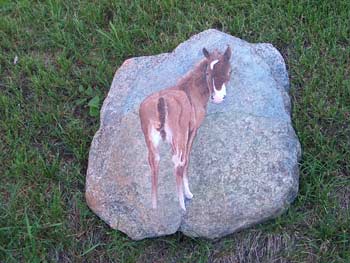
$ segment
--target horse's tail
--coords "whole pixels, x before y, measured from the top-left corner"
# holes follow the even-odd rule
[[[166,108],[165,101],[163,97],[160,97],[158,101],[157,107],[158,109],[160,125],[159,130],[161,136],[164,141],[166,137],[165,127],[164,129],[165,124],[166,114]]]

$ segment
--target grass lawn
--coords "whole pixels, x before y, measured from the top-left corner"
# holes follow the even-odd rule
[[[145,1],[54,1],[8,1],[0,0],[0,262],[350,262],[350,0],[294,1],[275,0],[265,1],[240,0],[192,1],[159,0]],[[178,233],[168,237],[133,242],[121,233],[111,229],[89,210],[84,199],[85,174],[90,143],[100,123],[96,111],[109,89],[115,70],[129,57],[169,52],[192,35],[209,28],[216,28],[251,42],[270,42],[281,51],[289,68],[293,102],[293,123],[303,148],[299,195],[288,211],[279,218],[213,242],[185,237]]]

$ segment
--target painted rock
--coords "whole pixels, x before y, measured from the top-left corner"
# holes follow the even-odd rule
[[[86,181],[86,199],[89,206],[97,215],[113,228],[122,231],[135,240],[172,234],[178,230],[191,237],[218,238],[255,224],[277,216],[284,212],[295,198],[298,191],[298,162],[301,153],[300,144],[293,130],[290,113],[289,82],[285,64],[281,54],[270,44],[252,44],[216,30],[207,30],[192,37],[177,47],[173,52],[153,56],[132,58],[125,61],[115,74],[110,90],[101,110],[101,124],[91,144]],[[139,111],[140,103],[150,94],[173,85],[203,58],[202,48],[224,51],[228,45],[232,48],[232,55],[230,60],[232,72],[227,88],[226,100],[220,104],[208,104],[207,113],[195,139],[191,153],[188,174],[190,187],[194,198],[185,200],[186,212],[179,205],[170,146],[164,142],[159,145],[160,161],[158,184],[158,204],[156,209],[152,208],[151,189],[151,172],[148,161],[148,151],[140,124]]]

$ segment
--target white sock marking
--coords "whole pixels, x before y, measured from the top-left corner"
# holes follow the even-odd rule
[[[187,174],[185,177],[185,174],[183,178],[184,188],[185,196],[187,199],[191,199],[193,198],[193,194],[191,192],[189,188],[189,184]]]
[[[157,197],[156,196],[152,196],[152,208],[155,209],[157,208]]]

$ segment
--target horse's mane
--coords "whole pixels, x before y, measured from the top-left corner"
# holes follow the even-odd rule
[[[208,64],[207,59],[203,59],[199,62],[180,79],[176,85],[179,89],[184,90],[187,94],[187,89],[191,87],[194,83],[195,82],[203,82],[198,86],[203,86],[205,87],[200,87],[200,91],[199,89],[201,95],[205,95],[209,92],[208,91],[206,80],[206,71]]]

